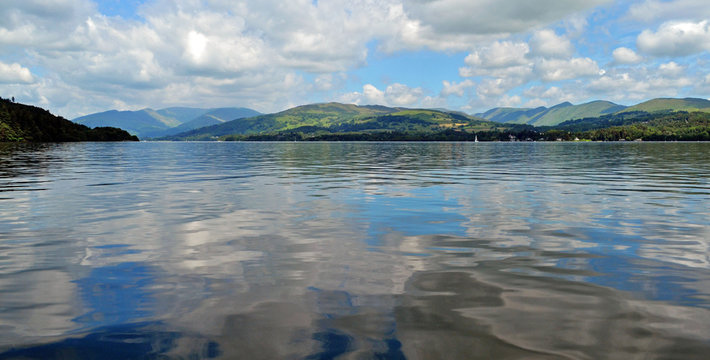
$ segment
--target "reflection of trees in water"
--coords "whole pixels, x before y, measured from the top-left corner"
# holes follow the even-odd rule
[[[62,166],[62,158],[54,151],[64,146],[68,146],[63,144],[45,143],[4,143],[0,142],[0,191],[10,189],[14,178],[30,177],[37,176],[46,176],[50,167]]]

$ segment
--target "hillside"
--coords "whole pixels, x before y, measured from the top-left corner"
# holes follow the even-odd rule
[[[475,115],[488,120],[502,123],[521,124],[526,124],[536,126],[553,126],[569,120],[601,116],[607,114],[614,113],[624,109],[626,107],[607,101],[594,101],[587,103],[578,105],[574,105],[568,102],[562,103],[549,108],[545,107],[531,108],[495,108],[483,113]]]
[[[558,124],[565,121],[589,117],[600,116],[617,112],[626,108],[624,106],[606,101],[593,101],[588,103],[577,105],[573,105],[569,103],[564,103],[570,105],[561,107],[558,106],[550,108],[546,113],[535,121],[532,125],[537,126],[549,126]]]
[[[619,126],[615,126],[588,131],[578,135],[582,138],[598,141],[636,140],[651,141],[710,141],[710,113],[706,112],[695,112],[691,113],[678,111],[674,112],[658,113],[653,115],[645,121]]]
[[[546,107],[530,108],[520,108],[500,107],[498,108],[494,108],[483,113],[476,114],[474,115],[487,120],[502,123],[521,123],[526,124],[548,110]]]
[[[624,112],[639,111],[649,112],[668,111],[683,111],[692,112],[697,111],[706,112],[710,112],[710,101],[705,99],[693,98],[676,99],[674,98],[657,98],[627,108],[623,110]]]
[[[287,132],[316,133],[372,132],[377,131],[424,132],[433,132],[454,129],[469,131],[480,129],[491,129],[502,125],[458,113],[436,110],[393,108],[381,106],[363,106],[335,103],[325,103],[300,106],[278,113],[240,119],[213,126],[198,129],[165,138],[175,140],[208,140],[230,135],[249,135],[283,133]]]
[[[141,138],[159,137],[191,130],[197,128],[221,123],[239,118],[260,115],[256,111],[245,108],[212,108],[208,109],[183,107],[173,107],[158,110],[146,109],[135,111],[122,111],[112,110],[88,115],[77,118],[72,121],[91,127],[104,126],[111,126],[123,129]]]
[[[0,142],[58,142],[81,141],[138,141],[136,137],[123,130],[110,127],[100,127],[93,129],[83,125],[77,124],[63,118],[53,115],[48,111],[37,107],[16,103],[0,98]]]

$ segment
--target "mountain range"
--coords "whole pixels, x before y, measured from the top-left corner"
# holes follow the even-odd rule
[[[166,136],[188,131],[198,128],[222,123],[240,118],[256,116],[262,114],[252,109],[231,107],[223,108],[208,108],[173,107],[158,110],[146,109],[135,111],[122,111],[112,110],[83,116],[72,120],[76,123],[92,127],[99,127],[108,126],[121,128],[142,139]]]
[[[90,124],[92,120],[102,126],[114,121],[123,126],[130,125],[147,133],[167,133],[193,128],[187,131],[159,138],[165,140],[263,140],[314,141],[324,140],[399,141],[495,141],[570,140],[613,141],[617,140],[692,141],[710,141],[710,100],[687,98],[683,99],[653,99],[627,108],[609,102],[597,101],[579,105],[564,103],[548,108],[524,109],[504,108],[493,109],[481,115],[504,122],[497,122],[459,112],[442,109],[414,109],[373,105],[360,106],[351,104],[331,103],[303,105],[277,113],[238,118],[228,121],[223,119],[245,115],[242,108],[197,109],[193,108],[173,108],[127,112],[111,111],[87,116],[83,120]],[[139,140],[122,129],[101,126],[93,128],[52,115],[46,110],[0,98],[0,141],[29,141],[34,142]],[[568,119],[553,126],[534,126],[529,123],[545,121],[551,124],[553,116]],[[246,113],[255,112],[246,108]],[[194,128],[205,124],[210,126]]]
[[[658,98],[630,106],[619,105],[612,102],[599,100],[577,105],[566,102],[550,107],[523,108],[500,107],[473,115],[442,109],[413,109],[372,105],[361,106],[349,104],[331,103],[303,105],[273,114],[261,114],[248,108],[216,108],[210,109],[175,107],[158,110],[120,111],[113,110],[81,117],[73,121],[90,126],[113,126],[121,128],[144,139],[153,138],[176,140],[212,140],[231,135],[246,136],[295,132],[311,134],[322,133],[343,133],[385,131],[404,133],[431,133],[451,129],[473,132],[499,130],[524,127],[551,127],[586,118],[586,126],[594,126],[596,119],[606,124],[641,113],[654,113],[683,111],[692,112],[697,111],[710,113],[710,100],[691,98],[680,99],[670,98]]]
[[[508,128],[512,125],[500,124],[461,113],[442,110],[397,108],[374,105],[357,106],[352,104],[330,103],[301,105],[300,106],[277,113],[239,119],[182,133],[164,138],[174,140],[208,140],[230,135],[250,135],[294,132],[314,134],[319,133],[346,133],[357,132],[390,131],[413,133],[427,133],[451,129],[456,129],[470,132],[477,131],[492,130],[496,128]]]
[[[524,124],[536,126],[554,126],[570,120],[598,117],[617,113],[641,111],[650,113],[661,111],[695,111],[710,112],[710,101],[704,99],[690,98],[681,99],[665,98],[657,98],[628,107],[611,102],[599,100],[577,105],[566,102],[550,107],[522,108],[499,107],[474,115],[484,119],[501,123]]]

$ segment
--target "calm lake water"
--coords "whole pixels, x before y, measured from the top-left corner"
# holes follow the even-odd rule
[[[0,144],[0,358],[140,359],[145,358],[304,359],[651,359],[658,358],[697,359],[710,357],[710,143],[144,143]]]

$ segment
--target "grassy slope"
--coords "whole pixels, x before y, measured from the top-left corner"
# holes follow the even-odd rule
[[[526,124],[536,117],[545,112],[548,109],[544,107],[534,108],[515,108],[504,107],[500,108],[494,108],[482,114],[477,115],[487,120],[503,123]]]
[[[710,141],[710,112],[692,112],[692,113],[677,111],[678,112],[648,114],[648,121],[636,122],[628,125],[607,127],[605,128],[587,131],[578,136],[593,140],[599,140],[614,141],[622,139],[630,140],[641,139],[647,141],[665,141],[669,140],[690,141]]]
[[[588,103],[577,105],[553,108],[549,109],[545,114],[534,121],[531,125],[538,126],[553,126],[561,123],[565,121],[592,117],[596,117],[616,112],[624,109],[626,107],[606,101],[593,101]]]
[[[641,111],[649,112],[666,111],[686,111],[691,112],[695,111],[710,112],[710,101],[704,99],[692,98],[677,99],[671,98],[657,98],[627,108],[620,112]]]
[[[511,124],[527,124],[535,126],[553,126],[569,120],[601,116],[607,114],[616,112],[624,109],[626,107],[606,101],[595,101],[584,104],[574,105],[567,103],[559,104],[550,108],[543,107],[535,108],[496,108],[480,115],[484,118],[493,121]]]

